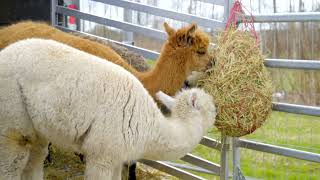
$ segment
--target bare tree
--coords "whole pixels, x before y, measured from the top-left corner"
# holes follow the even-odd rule
[[[193,2],[193,0],[190,0],[189,2],[188,13],[191,14],[192,14],[193,6],[192,8]]]
[[[277,24],[275,23],[273,23],[274,28],[273,35],[273,49],[272,53],[273,51],[272,56],[274,58],[278,58],[279,56],[278,50],[277,48],[277,44],[280,44],[276,42],[278,42],[278,37]],[[273,13],[277,13],[276,4],[276,0],[273,0]]]
[[[304,47],[308,44],[304,44],[305,37],[304,36],[305,28],[305,24],[306,23],[302,22],[300,24],[299,43],[299,58],[302,59],[307,59],[304,49]],[[299,0],[299,12],[303,12],[305,11],[304,6],[304,2],[301,0]]]

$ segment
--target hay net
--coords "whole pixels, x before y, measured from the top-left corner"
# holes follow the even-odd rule
[[[213,96],[217,107],[217,115],[215,125],[222,133],[226,135],[239,137],[253,132],[262,125],[271,111],[272,101],[272,85],[267,71],[263,63],[264,58],[257,44],[257,36],[251,32],[253,31],[235,29],[234,26],[229,25],[227,30],[219,34],[217,38],[217,45],[213,52],[215,61],[213,67],[207,71],[206,76],[198,82],[198,86],[202,87],[204,90]],[[236,3],[240,1],[236,1],[235,5],[237,10],[241,10]],[[230,20],[230,22],[236,22],[236,20]]]

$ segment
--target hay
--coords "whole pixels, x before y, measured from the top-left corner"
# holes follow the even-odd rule
[[[208,70],[206,76],[198,82],[198,85],[213,96],[217,107],[217,115],[215,125],[223,134],[237,137],[252,133],[263,124],[271,110],[272,102],[272,85],[267,71],[263,63],[263,57],[257,45],[255,40],[249,32],[232,29],[219,35],[217,39],[217,47],[215,48],[213,53],[215,57],[214,66]]]
[[[44,179],[47,180],[64,180],[68,179],[77,180],[83,180],[84,178],[83,173],[84,175],[85,164],[81,161],[79,157],[74,154],[74,152],[67,152],[60,149],[52,145],[51,147],[50,145],[50,153],[52,160],[52,162],[45,161],[44,166]]]
[[[179,179],[175,177],[148,166],[141,163],[137,162],[136,177],[139,180],[177,180]]]

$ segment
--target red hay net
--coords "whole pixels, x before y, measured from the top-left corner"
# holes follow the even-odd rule
[[[255,31],[253,15],[252,16],[252,11],[245,8],[241,2],[241,0],[235,0],[235,1],[230,11],[230,14],[226,24],[226,28],[224,29],[228,30],[231,28],[237,29],[238,28],[240,23],[242,23],[244,32],[245,31],[247,31],[251,32],[252,36],[256,39],[256,43],[259,44],[259,39],[256,31]],[[245,16],[245,12],[247,12],[249,14],[249,18]],[[251,5],[251,0],[250,3]]]

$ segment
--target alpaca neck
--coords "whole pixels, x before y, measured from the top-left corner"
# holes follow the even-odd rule
[[[198,144],[204,132],[203,128],[201,124],[200,117],[201,117],[199,113],[195,113],[195,115],[188,115],[189,118],[185,118],[181,119],[173,118],[161,119],[158,123],[158,132],[154,134],[153,139],[151,139],[150,143],[146,145],[147,150],[144,158],[148,159],[157,160],[174,160],[180,158],[189,152],[191,152],[194,147]]]
[[[180,57],[180,55],[174,50],[172,48],[167,42],[162,49],[160,55],[154,68],[149,71],[145,73],[140,74],[138,77],[145,87],[154,98],[155,93],[156,93],[160,90],[169,95],[174,95],[182,86],[186,77],[187,73],[187,69],[184,57]]]

